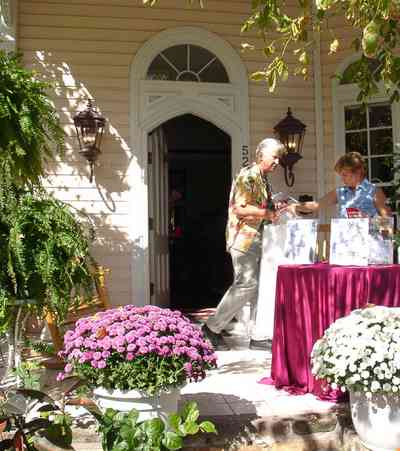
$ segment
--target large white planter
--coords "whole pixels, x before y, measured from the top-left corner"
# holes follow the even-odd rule
[[[123,412],[128,412],[133,409],[139,410],[139,420],[144,420],[159,417],[165,419],[168,414],[177,412],[178,408],[178,403],[180,396],[180,388],[173,388],[167,392],[161,392],[157,395],[153,396],[148,396],[138,391],[134,390],[120,391],[122,390],[110,390],[103,388],[97,388],[93,390],[94,399],[101,410],[105,411],[108,407]]]
[[[352,417],[355,429],[363,445],[373,451],[395,451],[400,448],[400,395],[392,394],[374,394],[369,400],[363,392],[350,392],[350,404]]]

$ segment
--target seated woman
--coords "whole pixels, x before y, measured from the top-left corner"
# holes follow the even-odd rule
[[[363,157],[359,152],[349,152],[339,158],[335,165],[334,170],[342,178],[343,186],[331,191],[319,200],[297,204],[291,207],[296,213],[305,214],[329,207],[336,204],[338,207],[338,217],[342,218],[355,217],[372,217],[378,215],[386,217],[391,215],[391,210],[386,204],[386,197],[382,189],[377,187],[368,181],[365,175],[365,169]]]

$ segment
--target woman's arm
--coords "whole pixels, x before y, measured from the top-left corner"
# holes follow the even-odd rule
[[[375,206],[377,210],[379,215],[385,217],[391,216],[392,212],[390,208],[386,205],[386,201],[387,199],[382,189],[377,187],[374,200]]]
[[[294,204],[296,213],[304,213],[315,212],[321,209],[324,209],[328,207],[337,203],[337,199],[336,190],[332,190],[323,197],[317,201],[311,201],[298,204]]]

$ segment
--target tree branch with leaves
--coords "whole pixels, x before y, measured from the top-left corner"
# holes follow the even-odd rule
[[[400,99],[400,56],[396,54],[400,41],[400,0],[297,0],[296,4],[289,6],[284,0],[249,0],[251,4],[251,14],[243,23],[241,29],[242,34],[253,30],[263,41],[263,47],[259,49],[249,42],[242,42],[242,49],[246,51],[261,50],[267,61],[265,66],[251,75],[251,79],[266,82],[270,92],[274,91],[280,82],[287,80],[290,74],[308,79],[309,67],[318,34],[325,32],[330,35],[329,53],[334,54],[340,49],[341,43],[329,24],[334,17],[340,17],[344,26],[350,26],[354,33],[352,45],[355,52],[359,52],[360,56],[353,66],[352,81],[358,85],[359,91],[358,100],[364,103],[379,90],[379,84],[382,83],[392,101]],[[153,6],[158,4],[158,0],[141,0],[144,5]],[[198,0],[185,0],[191,4],[195,3],[206,7],[206,1]],[[288,62],[294,57],[296,62],[294,65]]]
[[[270,91],[274,91],[279,81],[285,81],[291,73],[297,76],[308,77],[309,65],[318,34],[325,32],[330,34],[329,54],[337,53],[341,43],[330,26],[331,19],[335,17],[341,18],[344,26],[350,26],[354,33],[352,44],[355,52],[360,52],[360,56],[354,65],[355,69],[352,74],[353,82],[357,84],[359,89],[358,99],[364,103],[379,90],[379,83],[383,84],[392,101],[399,100],[400,76],[400,58],[395,54],[399,44],[400,31],[398,20],[400,13],[400,2],[385,0],[298,0],[294,15],[289,14],[289,9],[282,0],[252,0],[252,15],[243,23],[242,32],[256,30],[258,35],[262,37],[265,45],[262,51],[269,61],[262,70],[251,75],[252,80],[266,80]],[[288,64],[290,53],[295,56],[296,62],[293,66]],[[243,49],[252,49],[251,45],[244,43]],[[375,63],[371,72],[371,61]]]

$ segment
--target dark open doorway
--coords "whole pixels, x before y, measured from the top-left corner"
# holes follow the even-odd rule
[[[225,290],[230,285],[232,278],[232,270],[230,258],[225,249],[225,229],[231,179],[231,139],[226,133],[211,123],[190,114],[171,119],[163,125],[168,148],[169,188],[169,249],[171,306],[175,308],[195,309],[216,306]]]

